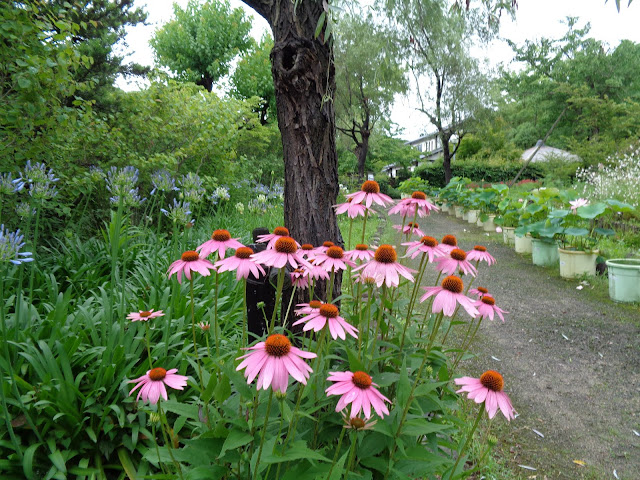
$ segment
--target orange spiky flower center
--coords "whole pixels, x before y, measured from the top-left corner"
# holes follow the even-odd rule
[[[499,392],[503,390],[504,383],[503,378],[497,371],[490,370],[483,373],[480,378],[480,381],[483,386],[495,392]]]
[[[426,194],[422,192],[417,191],[412,193],[411,198],[416,199],[426,200]]]
[[[366,372],[358,371],[353,373],[352,381],[354,385],[361,389],[365,389],[369,388],[372,384],[372,378]]]
[[[160,367],[158,367],[150,370],[148,374],[149,378],[153,381],[159,381],[163,380],[166,376],[166,372],[167,373],[165,369]]]
[[[368,249],[368,245],[364,244],[357,244],[355,247],[356,250],[363,251],[367,251]]]
[[[456,247],[457,245],[457,240],[455,236],[451,235],[445,235],[440,243]]]
[[[324,243],[323,241],[323,247],[325,247],[327,248],[331,247],[335,245],[333,242],[329,241],[325,241]]]
[[[242,259],[247,259],[254,253],[252,249],[249,247],[240,247],[236,250],[235,255],[236,257]]]
[[[420,241],[426,246],[431,247],[436,247],[438,244],[437,240],[433,237],[429,236],[423,236]]]
[[[486,247],[478,245],[476,245],[475,247],[474,245],[474,250],[482,252],[486,252],[487,251]]]
[[[281,334],[271,334],[265,341],[265,349],[268,355],[276,357],[280,357],[285,356],[289,353],[291,348],[291,344],[287,337]]]
[[[478,287],[477,290],[482,293],[485,294],[489,293],[488,292],[488,289],[484,287]]]
[[[309,251],[314,249],[313,245],[306,243],[308,244],[303,244],[301,247],[302,250]]]
[[[277,227],[273,230],[273,234],[283,236],[290,236],[289,231],[287,228],[280,226],[278,227]]]
[[[450,292],[458,294],[463,292],[463,283],[461,279],[456,276],[452,275],[446,277],[442,282],[442,288]]]
[[[139,316],[143,318],[146,318],[150,316],[152,312],[148,311],[143,311],[139,313]]]
[[[360,430],[364,428],[365,426],[365,421],[362,419],[358,417],[354,417],[349,420],[349,422],[350,426],[355,430]]]
[[[322,302],[318,300],[311,300],[309,303],[309,307],[314,309],[318,309],[322,306]]]
[[[275,246],[275,250],[279,253],[294,254],[297,250],[297,246],[295,240],[292,238],[287,236],[283,236],[276,241]]]
[[[415,228],[413,229],[419,228],[419,227],[418,223],[414,222],[410,222],[406,225],[410,228]]]
[[[363,191],[367,193],[374,194],[380,193],[380,189],[379,184],[375,181],[371,180],[367,180],[362,184],[361,191]]]
[[[327,318],[336,318],[339,314],[339,310],[335,305],[331,304],[324,304],[320,306],[319,311],[320,315],[321,315]]]
[[[456,248],[457,249],[453,249],[450,253],[451,258],[452,258],[458,261],[462,261],[466,260],[467,255],[466,254],[463,250]]]
[[[222,242],[227,241],[231,239],[231,237],[230,233],[226,230],[221,229],[219,230],[215,230],[213,233],[211,238],[214,240]]]
[[[495,301],[494,298],[490,297],[491,296],[484,295],[481,299],[482,302],[488,305],[492,305],[491,306],[495,305]]]
[[[191,262],[199,260],[199,254],[195,251],[187,251],[182,254],[181,259],[183,261],[187,262]]]
[[[342,259],[343,257],[343,253],[344,253],[342,248],[338,246],[332,246],[327,249],[326,254],[329,257],[335,259]]]
[[[385,244],[378,247],[375,253],[375,260],[381,263],[390,264],[396,262],[397,256],[395,249],[390,245]]]

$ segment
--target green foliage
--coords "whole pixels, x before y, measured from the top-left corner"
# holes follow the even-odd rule
[[[506,120],[508,138],[521,148],[531,147],[544,135],[565,108],[566,112],[549,138],[547,144],[561,148],[567,148],[579,155],[586,165],[595,165],[639,135],[640,125],[638,118],[640,91],[640,83],[634,73],[640,66],[640,45],[625,40],[612,50],[601,42],[587,37],[590,27],[577,28],[577,19],[569,17],[567,21],[568,31],[561,39],[542,39],[536,42],[526,42],[521,46],[512,45],[518,61],[524,62],[528,68],[520,72],[504,72],[497,88],[507,94],[500,97],[499,112]]]
[[[451,162],[452,174],[459,177],[465,177],[477,182],[498,183],[503,182],[507,183],[513,180],[513,179],[522,166],[522,162],[497,162],[491,163],[479,160],[456,161]],[[437,160],[434,162],[422,165],[416,170],[417,174],[431,185],[444,187],[445,183],[444,173],[442,169],[442,160]],[[545,172],[544,168],[538,163],[532,163],[527,166],[520,178],[533,179],[538,179],[543,177]]]
[[[158,63],[170,69],[178,79],[204,86],[206,90],[211,91],[214,85],[220,78],[228,73],[233,59],[242,52],[247,50],[251,44],[248,36],[251,28],[251,21],[245,17],[244,11],[240,8],[231,9],[225,0],[209,0],[203,4],[195,0],[190,0],[184,11],[178,4],[174,4],[174,18],[157,31],[151,41]]]
[[[230,93],[238,98],[247,100],[258,96],[260,100],[256,108],[260,115],[260,120],[262,124],[275,121],[276,117],[275,88],[271,70],[270,54],[273,47],[273,39],[266,33],[259,43],[253,42],[251,49],[244,53],[237,65],[231,77],[232,89]]]

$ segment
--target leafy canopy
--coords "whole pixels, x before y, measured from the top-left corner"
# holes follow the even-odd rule
[[[151,44],[155,51],[157,63],[168,68],[181,81],[193,82],[211,91],[215,83],[229,72],[232,60],[240,53],[247,50],[251,45],[249,34],[251,27],[251,19],[246,17],[244,11],[239,8],[232,9],[227,1],[210,0],[201,5],[197,0],[190,0],[184,10],[178,5],[174,3],[174,18],[157,31],[152,39]]]

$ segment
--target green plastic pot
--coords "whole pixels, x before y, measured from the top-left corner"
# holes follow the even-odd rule
[[[541,266],[552,266],[557,265],[559,260],[558,251],[558,246],[556,242],[552,240],[541,239],[537,238],[532,238],[532,261],[534,265]]]
[[[605,262],[608,268],[609,288],[609,295],[612,300],[619,302],[640,302],[640,259],[610,259]]]

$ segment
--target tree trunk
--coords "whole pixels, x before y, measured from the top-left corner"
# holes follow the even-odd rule
[[[269,22],[274,35],[274,47],[271,53],[272,73],[274,81],[278,123],[282,138],[285,170],[284,215],[285,225],[300,243],[310,243],[317,246],[328,240],[338,244],[343,244],[333,206],[336,202],[339,188],[335,139],[335,117],[332,97],[335,90],[335,72],[331,50],[328,43],[324,43],[324,30],[316,39],[314,33],[323,9],[323,2],[280,0],[243,0]]]
[[[452,177],[451,164],[451,155],[449,145],[450,136],[445,135],[441,135],[441,139],[443,148],[443,166],[445,177],[445,185],[448,184]]]
[[[357,144],[355,152],[357,159],[358,173],[359,177],[363,182],[365,179],[365,173],[366,161],[368,153],[368,146],[370,135],[370,131],[366,130],[361,130],[361,142]]]

